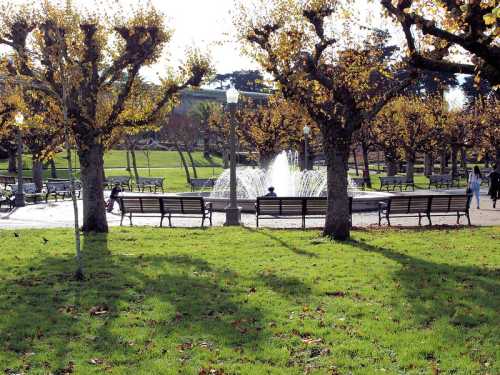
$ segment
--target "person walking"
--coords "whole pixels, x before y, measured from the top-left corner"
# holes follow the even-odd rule
[[[500,198],[500,165],[495,165],[493,172],[489,175],[490,183],[489,191],[489,195],[493,202],[493,208],[496,208],[496,203]]]
[[[117,200],[119,195],[122,191],[120,185],[116,183],[111,192],[109,200],[107,204],[107,212],[112,212],[114,207],[114,205]]]
[[[468,189],[470,192],[470,194],[475,196],[476,198],[477,205],[477,209],[480,209],[480,189],[482,178],[481,173],[478,166],[475,166],[473,170],[469,175],[468,184]]]

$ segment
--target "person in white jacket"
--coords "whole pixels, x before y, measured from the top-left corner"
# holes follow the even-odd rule
[[[476,198],[477,203],[477,207],[479,210],[480,206],[480,189],[482,178],[481,173],[478,167],[479,166],[475,166],[473,170],[469,175],[468,183],[468,187]]]

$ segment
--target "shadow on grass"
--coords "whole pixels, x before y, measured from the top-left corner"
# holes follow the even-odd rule
[[[14,363],[28,353],[46,351],[47,370],[58,372],[68,365],[68,356],[88,355],[87,361],[95,356],[105,358],[115,357],[121,365],[128,364],[132,365],[144,358],[138,347],[150,345],[155,340],[171,336],[182,337],[200,335],[235,347],[257,347],[265,335],[260,329],[253,329],[251,325],[258,325],[264,318],[259,308],[244,302],[246,290],[227,290],[224,280],[235,277],[231,270],[217,270],[203,260],[186,256],[136,255],[118,254],[109,252],[107,235],[93,235],[83,238],[83,249],[86,281],[79,283],[73,279],[74,259],[68,256],[40,256],[31,260],[29,264],[19,266],[15,275],[0,280],[0,350]],[[151,327],[151,338],[145,343],[132,343],[128,335],[140,340],[143,336],[140,328]],[[162,356],[161,348],[150,347],[148,355]],[[145,322],[143,316],[153,316],[154,320]],[[249,322],[243,330],[238,322]],[[77,349],[70,349],[73,339],[76,343]],[[10,363],[0,363],[3,371]],[[135,329],[139,331],[139,335],[134,335]]]
[[[498,313],[500,306],[500,269],[488,269],[472,266],[460,266],[431,262],[389,249],[372,245],[363,241],[349,241],[353,246],[367,252],[379,254],[398,263],[403,267],[395,274],[395,278],[400,284],[403,289],[415,320],[425,328],[432,326],[433,322],[443,318],[453,325],[467,329],[482,326],[487,329],[493,329],[497,330],[500,325],[500,317]]]
[[[270,230],[261,229],[257,229],[249,227],[243,226],[244,229],[254,234],[258,234],[266,237],[276,242],[280,245],[290,250],[298,255],[309,257],[318,257],[318,255],[314,253],[304,250],[288,243],[282,239],[272,234]]]

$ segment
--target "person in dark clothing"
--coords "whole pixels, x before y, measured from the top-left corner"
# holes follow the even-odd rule
[[[114,207],[114,205],[119,195],[122,191],[120,185],[116,183],[111,192],[111,193],[107,206],[107,210],[108,212],[112,212]]]
[[[268,189],[268,193],[264,196],[267,197],[277,197],[276,193],[274,191],[274,187],[269,187]]]
[[[500,165],[496,165],[493,172],[489,175],[490,183],[489,191],[489,195],[493,202],[493,208],[496,208],[496,203],[500,198]]]

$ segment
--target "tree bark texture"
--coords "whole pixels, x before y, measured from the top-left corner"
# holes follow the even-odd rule
[[[132,161],[132,167],[134,175],[136,182],[139,180],[139,174],[137,166],[137,162],[135,150],[132,146],[130,149],[130,153]]]
[[[194,178],[198,178],[197,170],[196,167],[194,159],[190,150],[188,149],[187,148],[187,153],[190,161],[193,172]]]
[[[442,174],[446,174],[446,171],[448,166],[447,155],[447,151],[446,147],[441,151],[440,158],[440,166],[441,170],[440,173]]]
[[[17,152],[15,151],[9,150],[8,167],[8,172],[11,173],[15,173],[17,172],[16,161],[16,156]]]
[[[398,160],[393,159],[391,158],[387,158],[386,156],[387,175],[390,176],[394,176],[397,174],[398,170]]]
[[[33,158],[32,161],[32,170],[33,182],[34,182],[36,186],[37,192],[41,192],[43,188],[43,163],[40,161]]]
[[[413,181],[414,177],[414,169],[416,157],[413,153],[409,153],[411,154],[407,155],[406,172],[406,177],[408,181]]]
[[[103,233],[108,232],[108,226],[106,218],[105,202],[103,190],[104,186],[104,150],[101,144],[95,143],[87,146],[85,149],[80,149],[78,153],[80,164],[83,201],[83,224],[82,228],[84,232],[94,232]]]
[[[185,158],[181,149],[179,145],[176,141],[175,146],[175,147],[180,156],[181,162],[185,171],[187,183],[190,183],[191,178],[190,177],[189,167],[188,166]]]
[[[460,150],[460,158],[461,168],[466,169],[467,167],[467,153],[465,147],[461,147]]]
[[[429,153],[425,153],[424,156],[424,175],[427,176],[431,176],[433,173],[434,162],[432,154]]]
[[[372,188],[371,179],[370,180],[369,157],[369,152],[367,144],[364,142],[362,142],[362,146],[363,162],[363,169],[364,171],[363,176],[365,179],[368,188]]]
[[[350,151],[350,145],[351,141],[350,137],[341,138],[333,134],[332,130],[328,129],[323,132],[325,157],[327,164],[327,188],[328,206],[323,234],[337,240],[344,241],[350,238],[350,228],[351,224],[348,191],[348,162]]]
[[[458,175],[458,154],[459,148],[455,146],[452,146],[451,149],[451,173],[453,177],[457,177]]]
[[[51,178],[57,178],[57,172],[56,165],[54,159],[50,159],[49,161],[50,169]]]

